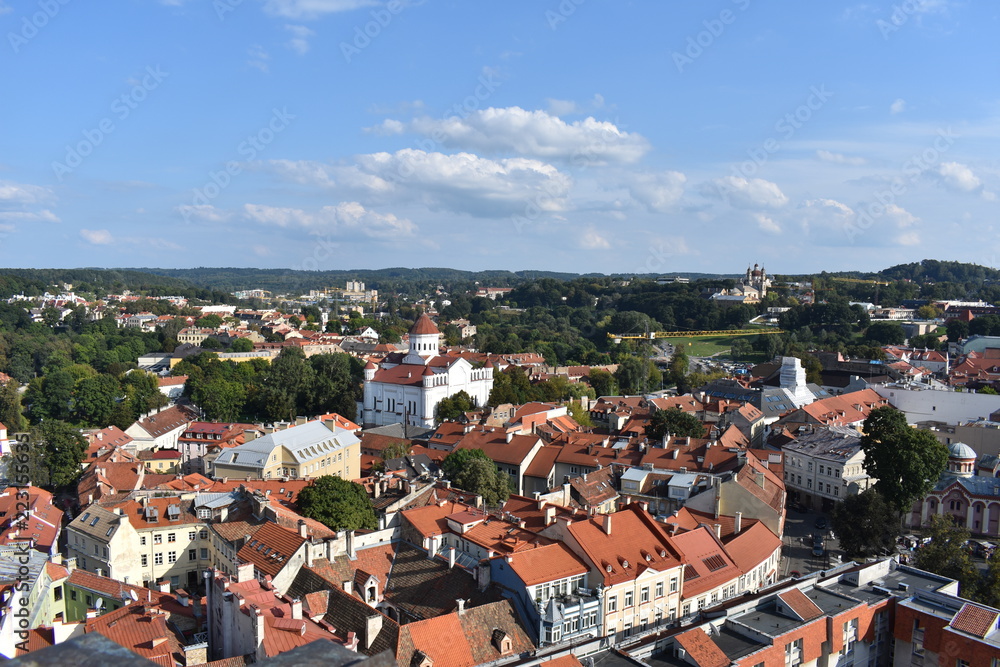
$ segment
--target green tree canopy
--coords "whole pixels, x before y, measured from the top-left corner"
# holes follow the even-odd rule
[[[493,463],[483,450],[479,449],[466,449],[462,448],[454,451],[443,459],[441,466],[442,471],[447,478],[453,480],[466,466],[473,459],[482,459]]]
[[[331,475],[326,475],[316,479],[312,485],[306,487],[300,492],[298,500],[302,515],[319,521],[330,528],[337,531],[366,529],[371,530],[377,529],[378,523],[373,507],[364,488],[359,484]]]
[[[437,417],[438,421],[452,420],[453,421],[459,419],[465,413],[475,409],[475,401],[468,393],[462,390],[450,397],[445,398],[438,404],[437,411]]]
[[[884,498],[893,504],[900,513],[909,509],[916,500],[923,498],[934,485],[947,465],[948,455],[947,448],[937,440],[930,431],[916,429],[909,426],[903,412],[888,406],[874,409],[864,423],[864,435],[860,441],[865,454],[864,466],[867,473],[877,480],[875,487]]]
[[[498,505],[506,501],[511,492],[510,483],[506,475],[499,470],[494,462],[488,459],[472,458],[453,479],[453,484],[458,488],[480,495],[486,505]]]
[[[80,465],[84,459],[87,447],[86,441],[78,430],[63,421],[48,419],[31,431],[31,445],[40,448],[44,453],[44,464],[48,471],[49,483],[55,487],[65,487],[76,483],[82,471]]]
[[[661,440],[668,433],[675,436],[688,436],[696,438],[705,438],[705,428],[701,421],[694,415],[686,412],[676,407],[672,407],[666,410],[657,409],[651,416],[650,422],[645,429],[645,435],[650,438]]]
[[[0,385],[0,422],[7,426],[9,434],[13,434],[23,431],[26,426],[26,421],[23,416],[21,402],[21,396],[18,390],[18,384],[16,380],[11,379],[6,383]]]
[[[837,535],[840,545],[849,556],[860,556],[877,555],[884,550],[891,549],[894,545],[900,529],[899,516],[895,506],[872,487],[861,494],[849,496],[835,506],[832,515],[832,526]]]
[[[244,338],[240,337],[233,341],[230,347],[230,351],[242,353],[254,351],[253,342],[248,338]]]
[[[929,534],[931,541],[917,549],[915,563],[918,568],[959,581],[961,594],[966,597],[974,597],[978,591],[980,575],[965,546],[970,537],[969,531],[953,522],[950,515],[933,515],[931,519]]]

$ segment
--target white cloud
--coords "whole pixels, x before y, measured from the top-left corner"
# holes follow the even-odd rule
[[[313,212],[302,209],[277,207],[253,204],[245,204],[243,211],[247,218],[262,225],[284,228],[299,228],[317,234],[358,234],[372,238],[387,239],[413,236],[417,229],[416,225],[406,218],[399,218],[392,214],[383,214],[368,210],[358,202],[343,202],[334,206],[326,206],[317,211]]]
[[[50,198],[51,191],[43,187],[27,184],[21,184],[8,181],[0,180],[0,204],[26,204],[35,203]]]
[[[249,60],[247,62],[249,65],[258,69],[265,74],[269,72],[269,64],[270,56],[266,50],[259,45],[252,45],[248,51]]]
[[[515,106],[503,108],[490,108],[476,111],[463,118],[453,116],[437,119],[426,117],[417,118],[405,124],[406,130],[434,138],[446,147],[495,154],[512,153],[539,158],[571,161],[580,166],[610,162],[632,163],[640,159],[649,149],[649,142],[639,134],[625,132],[611,122],[599,121],[592,117],[568,123],[557,116],[541,110],[529,111]],[[400,127],[396,124],[387,125],[388,121],[373,129],[396,132]]]
[[[379,153],[357,156],[353,165],[329,166],[313,162],[271,161],[270,166],[283,176],[302,184],[336,189],[381,203],[415,202],[434,210],[447,210],[482,217],[503,217],[530,208],[548,212],[565,210],[572,180],[553,166],[537,160],[518,158],[492,160],[468,153],[446,154],[405,148],[394,153]]]
[[[956,162],[944,162],[938,167],[938,172],[946,186],[952,189],[964,192],[972,192],[982,188],[982,182],[974,173],[971,168],[966,165]]]
[[[833,199],[817,199],[808,201],[796,211],[798,220],[810,241],[818,245],[835,246],[895,247],[919,245],[921,239],[917,227],[920,220],[907,210],[895,204],[884,206],[876,202],[867,202],[859,204],[856,209]]]
[[[292,19],[314,19],[326,14],[350,11],[364,7],[375,6],[379,4],[376,0],[266,0],[264,4],[264,11],[271,15]]]
[[[777,184],[763,179],[755,178],[748,179],[740,176],[731,175],[713,180],[708,188],[702,188],[706,194],[713,195],[738,208],[756,209],[762,207],[779,208],[788,204],[788,199]]]
[[[760,230],[770,234],[780,234],[782,230],[779,224],[775,222],[772,218],[762,213],[753,213],[754,220],[755,219]]]
[[[190,222],[193,219],[208,222],[220,222],[229,218],[229,213],[219,209],[212,205],[207,204],[203,205],[183,205],[176,207],[186,221]]]
[[[287,45],[299,55],[305,55],[308,51],[310,47],[309,38],[315,35],[314,31],[304,26],[296,25],[286,24],[284,29],[291,34],[291,38]]]
[[[580,239],[579,244],[582,249],[593,250],[601,250],[610,249],[611,245],[609,241],[594,228],[588,228],[583,233]]]
[[[60,222],[60,219],[48,209],[43,209],[37,212],[21,211],[0,211],[0,220],[17,221],[56,222]]]
[[[684,193],[684,185],[687,179],[684,174],[674,171],[669,171],[658,173],[636,175],[633,182],[629,184],[629,190],[632,198],[643,205],[652,212],[666,212],[675,206],[680,200]]]
[[[114,240],[112,234],[106,229],[95,230],[81,229],[79,233],[81,237],[89,243],[95,245],[110,245]]]
[[[836,153],[824,150],[818,150],[816,154],[821,161],[837,164],[841,164],[855,166],[860,166],[867,163],[864,157],[856,156],[848,156],[840,153]]]
[[[895,115],[901,113],[906,110],[906,101],[901,98],[897,98],[890,106],[890,114]]]

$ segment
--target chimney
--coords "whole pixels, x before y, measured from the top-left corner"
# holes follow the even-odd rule
[[[721,524],[717,523],[716,522],[713,526],[714,531],[717,538],[721,539]]]
[[[509,443],[511,442],[514,435],[514,433],[512,432],[507,432],[506,435],[506,442]]]
[[[382,628],[382,613],[376,613],[366,617],[364,642],[366,650],[371,647]]]
[[[296,598],[291,601],[291,613],[292,619],[299,620],[303,619],[302,610],[302,602],[300,598]]]
[[[165,580],[161,581],[157,583],[158,589],[160,593],[170,593],[170,581],[165,579]]]
[[[457,607],[457,612],[460,617],[465,611],[465,599],[456,599]]]
[[[738,534],[741,532],[742,522],[742,512],[736,512],[734,522],[734,534]]]
[[[456,548],[453,546],[449,547],[449,551],[448,558],[449,569],[453,569],[455,565],[457,553],[456,552]]]
[[[610,536],[612,532],[611,528],[612,514],[603,514],[603,530],[606,534]]]
[[[299,519],[297,524],[299,536],[307,540],[308,536],[307,525],[304,519]]]
[[[346,546],[347,556],[352,560],[356,559],[356,553],[354,540],[355,536],[354,532],[355,531],[351,530],[346,532]]]
[[[184,607],[188,607],[190,602],[190,598],[187,592],[182,589],[178,589],[175,593],[177,601]]]
[[[353,594],[353,582],[350,580],[344,580],[342,583],[343,590],[349,594]]]
[[[550,525],[555,522],[556,512],[556,506],[547,505],[544,509],[544,525],[546,526]]]

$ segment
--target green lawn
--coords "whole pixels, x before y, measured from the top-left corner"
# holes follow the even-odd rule
[[[727,351],[730,347],[735,337],[719,337],[674,338],[664,339],[669,343],[679,348],[683,348],[688,356],[704,357]]]

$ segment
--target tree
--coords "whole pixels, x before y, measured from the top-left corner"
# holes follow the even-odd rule
[[[569,416],[573,418],[581,427],[593,427],[594,425],[589,412],[585,409],[580,401],[570,401],[568,405],[568,410]]]
[[[906,339],[905,331],[898,322],[875,322],[870,325],[866,331],[865,338],[883,345],[898,344],[904,343]]]
[[[489,459],[475,458],[470,460],[454,478],[453,483],[455,487],[480,495],[486,505],[498,505],[506,501],[511,492],[510,483],[505,474],[499,471],[495,463]]]
[[[650,422],[645,429],[645,436],[657,440],[662,440],[668,433],[675,436],[688,436],[698,438],[705,438],[705,428],[701,421],[694,415],[686,412],[676,407],[672,407],[666,410],[656,409],[651,417]]]
[[[77,385],[74,397],[74,412],[78,421],[103,428],[109,424],[121,393],[121,385],[115,377],[104,374],[83,379]]]
[[[44,463],[49,473],[49,483],[56,487],[63,487],[75,484],[81,473],[80,465],[84,459],[88,444],[79,431],[63,421],[48,419],[31,431],[31,441],[44,451]]]
[[[378,523],[373,507],[363,486],[332,475],[318,477],[313,484],[304,488],[299,495],[298,501],[301,514],[306,517],[316,519],[333,530],[340,531],[365,529],[370,530],[377,529]]]
[[[871,488],[860,494],[849,496],[835,506],[832,515],[832,526],[838,537],[840,545],[849,556],[877,555],[884,551],[892,548],[899,533],[900,522],[895,506],[889,502],[875,489]]]
[[[958,580],[963,597],[974,597],[979,587],[979,574],[965,546],[970,536],[969,531],[963,527],[955,524],[950,515],[932,515],[929,531],[930,542],[920,547],[916,553],[915,563],[916,567],[943,576]]]
[[[898,514],[908,510],[916,500],[923,498],[934,485],[947,465],[948,457],[947,448],[937,440],[930,431],[914,429],[908,425],[904,414],[892,407],[887,406],[874,409],[864,423],[864,434],[860,442],[865,455],[864,467],[868,475],[877,480],[875,487],[884,498],[895,506]]]
[[[438,421],[442,421],[449,420],[453,421],[459,419],[466,412],[472,411],[475,407],[475,402],[468,393],[463,390],[458,392],[454,395],[441,400],[438,405],[437,410],[437,417]]]
[[[0,422],[6,425],[10,434],[18,433],[24,430],[26,426],[26,421],[23,416],[21,402],[21,398],[17,381],[12,379],[5,383],[0,385]]]
[[[237,352],[241,353],[250,352],[254,350],[253,342],[248,338],[244,338],[240,337],[233,341],[230,347],[230,352]]]
[[[218,314],[211,313],[196,320],[195,324],[199,327],[216,329],[223,324],[223,320]]]
[[[392,459],[401,458],[409,455],[412,448],[411,445],[401,441],[392,443],[382,450],[381,457],[385,462]]]
[[[442,460],[441,467],[444,476],[454,481],[455,477],[467,466],[469,462],[477,458],[492,462],[482,449],[457,449]]]
[[[969,336],[970,328],[969,323],[962,320],[952,320],[946,324],[947,337],[949,342],[957,342]]]
[[[588,377],[588,381],[598,397],[605,396],[616,396],[620,393],[618,384],[614,376],[609,371],[598,368],[596,369],[591,369]]]
[[[200,344],[200,348],[207,350],[217,350],[222,349],[223,345],[217,338],[210,336],[204,339]]]
[[[648,361],[632,355],[622,358],[614,375],[614,377],[624,395],[643,393],[649,389],[648,381],[649,371],[647,367]]]

